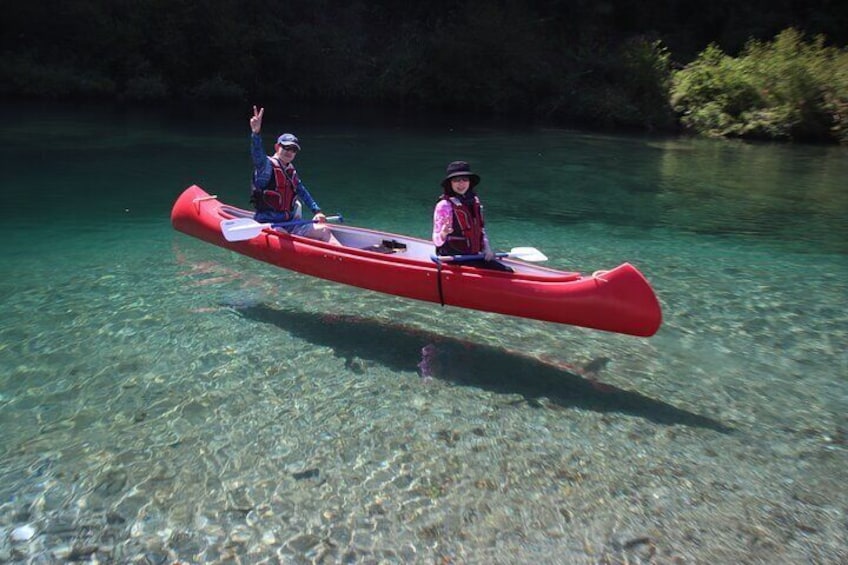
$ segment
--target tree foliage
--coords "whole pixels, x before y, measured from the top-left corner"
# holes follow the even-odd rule
[[[800,31],[790,28],[781,32],[770,42],[751,40],[738,58],[727,55],[716,45],[709,46],[697,59],[675,74],[671,95],[672,105],[681,115],[681,121],[685,126],[709,135],[777,139],[848,141],[848,51],[826,46],[822,35],[806,43]]]
[[[668,99],[673,69],[682,67],[712,42],[677,80],[677,106],[690,99],[698,108],[686,106],[683,122],[689,127],[730,134],[815,137],[824,125],[839,111],[844,116],[844,74],[835,73],[828,86],[817,82],[821,103],[799,107],[771,100],[794,97],[813,88],[799,67],[819,78],[825,71],[783,60],[780,72],[796,77],[792,92],[787,85],[770,84],[768,100],[746,73],[768,76],[769,69],[751,66],[755,58],[778,64],[779,56],[759,54],[772,44],[758,43],[793,25],[809,33],[826,33],[833,41],[848,41],[848,4],[824,0],[770,0],[697,2],[693,0],[432,0],[425,3],[399,3],[386,0],[290,0],[275,5],[255,0],[51,0],[25,3],[0,0],[6,4],[0,24],[0,95],[7,97],[107,99],[138,103],[213,101],[319,103],[338,105],[370,104],[409,110],[448,110],[516,116],[592,126],[664,129],[678,125]],[[741,112],[762,112],[745,127],[737,123]],[[745,48],[748,55],[740,60],[721,58]],[[691,94],[679,95],[683,83],[693,85]],[[767,112],[787,114],[785,120],[770,119]],[[805,48],[797,50],[801,57],[817,57]],[[792,46],[779,47],[789,57]],[[719,98],[700,101],[710,93]]]

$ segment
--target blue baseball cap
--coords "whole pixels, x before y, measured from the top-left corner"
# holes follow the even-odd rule
[[[294,135],[290,133],[284,133],[277,138],[277,144],[284,146],[295,146],[299,150],[301,149],[298,138]]]

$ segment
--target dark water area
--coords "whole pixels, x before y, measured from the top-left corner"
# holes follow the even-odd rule
[[[415,302],[285,272],[179,234],[169,224],[170,207],[184,187],[197,183],[227,203],[248,206],[248,108],[126,109],[9,104],[0,108],[0,205],[7,211],[0,258],[0,562],[105,562],[596,563],[600,562],[837,563],[848,559],[846,508],[848,414],[848,152],[840,147],[758,144],[685,138],[597,133],[441,116],[390,116],[373,111],[266,109],[265,146],[284,130],[298,134],[303,148],[294,163],[325,211],[341,212],[351,224],[427,238],[439,183],[449,160],[465,159],[480,176],[489,234],[495,247],[537,246],[556,268],[590,272],[630,261],[648,277],[662,304],[665,323],[655,337],[644,339]]]

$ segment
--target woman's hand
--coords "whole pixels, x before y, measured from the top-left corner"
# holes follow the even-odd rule
[[[250,119],[250,127],[253,134],[259,134],[261,130],[262,120],[264,113],[264,108],[260,108],[258,109],[254,104],[253,109],[253,115]]]
[[[484,235],[482,250],[484,257],[485,261],[491,261],[495,259],[495,255],[489,243],[488,238]]]

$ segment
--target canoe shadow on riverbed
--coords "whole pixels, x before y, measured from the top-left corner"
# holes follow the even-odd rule
[[[677,408],[667,403],[630,391],[583,377],[571,370],[523,354],[519,352],[444,336],[431,332],[394,323],[347,315],[322,315],[298,311],[274,309],[262,304],[235,309],[244,318],[271,324],[311,343],[332,348],[337,356],[346,360],[346,364],[352,371],[365,371],[369,363],[376,363],[397,371],[419,371],[423,349],[425,368],[434,378],[461,386],[473,386],[498,393],[521,395],[532,406],[543,406],[537,399],[545,399],[553,407],[586,409],[604,413],[611,412],[634,415],[662,425],[683,425],[709,429],[728,434],[734,430],[716,420]]]

